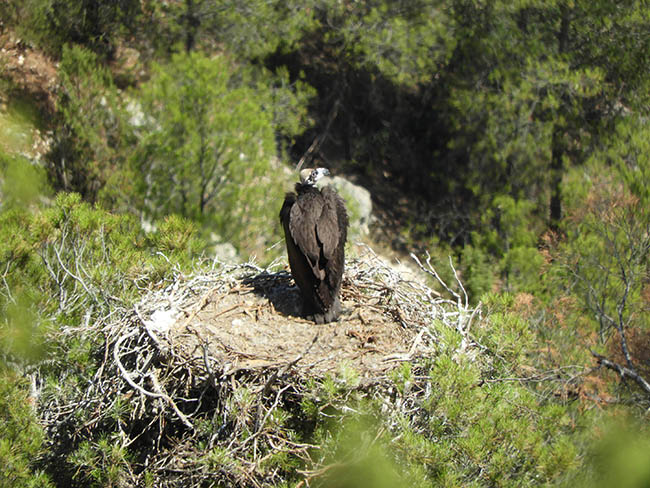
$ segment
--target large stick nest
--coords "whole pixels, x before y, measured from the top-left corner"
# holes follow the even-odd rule
[[[347,262],[341,295],[344,312],[337,323],[317,325],[298,316],[300,296],[288,272],[276,265],[264,270],[250,263],[234,266],[215,264],[211,269],[188,277],[180,274],[171,285],[147,295],[134,307],[102,329],[106,339],[103,362],[78,408],[88,412],[82,425],[70,430],[65,414],[74,415],[63,405],[44,405],[46,422],[52,434],[75,444],[102,431],[119,432],[122,445],[135,453],[136,460],[124,469],[122,486],[142,485],[145,472],[154,477],[156,486],[269,486],[286,480],[286,469],[269,461],[280,452],[295,458],[305,470],[306,480],[319,464],[318,448],[295,439],[295,426],[289,428],[279,418],[279,411],[297,412],[305,395],[313,394],[313,381],[336,377],[343,369],[355,372],[356,382],[352,389],[371,391],[373,396],[390,389],[389,372],[401,362],[432,354],[437,340],[430,326],[435,320],[442,321],[462,332],[468,328],[473,314],[457,294],[448,289],[457,299],[447,300],[422,282],[405,280],[370,252],[362,258]],[[421,268],[436,277],[432,267]],[[122,409],[115,421],[118,402]]]

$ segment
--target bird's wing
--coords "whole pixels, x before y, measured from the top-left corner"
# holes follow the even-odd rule
[[[322,190],[323,202],[323,206],[316,224],[316,232],[319,240],[322,244],[324,258],[331,261],[340,238],[340,232],[336,209],[336,202],[337,194],[327,186]]]
[[[311,198],[307,199],[298,199],[291,209],[289,227],[291,236],[300,249],[305,255],[309,261],[316,275],[321,275],[317,271],[320,255],[320,248],[316,233],[317,221],[322,211],[323,203],[322,198]]]

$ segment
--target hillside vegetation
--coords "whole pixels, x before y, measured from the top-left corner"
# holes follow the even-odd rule
[[[436,0],[399,1],[137,0],[11,0],[0,3],[0,450],[0,486],[332,486],[649,486],[650,476],[650,12],[646,1]],[[159,338],[151,325],[160,314],[185,313],[181,339],[206,304],[215,303],[215,317],[241,307],[238,325],[251,318],[272,325],[296,320],[290,307],[278,306],[275,293],[291,293],[277,212],[299,159],[351,179],[371,191],[376,219],[369,243],[415,263],[419,280],[411,283],[351,245],[342,296],[349,313],[331,332],[351,360],[330,366],[296,341],[295,359],[266,358],[261,364],[237,342],[213,350],[196,334],[191,352]],[[212,257],[217,243],[231,243],[247,264],[222,263]],[[391,367],[364,370],[364,358],[380,354]]]

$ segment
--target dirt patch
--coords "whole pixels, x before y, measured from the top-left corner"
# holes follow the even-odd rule
[[[56,105],[56,91],[58,84],[58,66],[56,62],[41,52],[30,47],[9,30],[0,34],[0,63],[3,67],[2,75],[10,79],[14,85],[34,99],[47,112],[54,113]]]
[[[335,375],[344,368],[352,368],[364,379],[379,378],[402,361],[413,359],[425,341],[431,343],[433,337],[422,338],[425,332],[430,333],[430,324],[441,310],[437,293],[419,282],[407,281],[375,256],[367,256],[361,260],[348,261],[341,292],[343,312],[337,322],[318,325],[299,316],[301,301],[298,289],[286,268],[272,271],[249,264],[220,268],[212,274],[198,276],[187,282],[178,282],[168,289],[154,294],[138,306],[137,319],[162,350],[181,360],[222,377],[249,370],[267,371],[285,369],[301,377]]]
[[[365,295],[355,288],[350,281],[344,282],[342,294],[344,313],[338,322],[319,325],[298,317],[300,302],[299,292],[288,273],[283,271],[273,274],[265,273],[240,277],[226,290],[218,289],[207,292],[197,308],[184,320],[179,320],[170,329],[169,338],[185,355],[202,356],[204,344],[209,354],[229,373],[241,369],[266,368],[284,363],[291,364],[303,374],[322,375],[339,371],[342,366],[350,367],[367,377],[379,375],[394,366],[396,361],[408,354],[416,332],[413,327],[405,327],[390,309],[382,306],[382,300]]]

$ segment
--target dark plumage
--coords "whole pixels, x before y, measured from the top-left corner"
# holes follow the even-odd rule
[[[327,185],[321,191],[314,185],[320,177],[330,174],[325,168],[301,170],[301,181],[295,184],[295,193],[287,193],[280,214],[280,219],[284,229],[288,255],[292,275],[301,292],[303,303],[303,314],[318,323],[325,323],[337,320],[341,310],[339,295],[344,267],[344,248],[347,236],[348,218],[344,202],[334,189]]]

